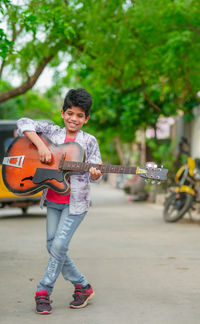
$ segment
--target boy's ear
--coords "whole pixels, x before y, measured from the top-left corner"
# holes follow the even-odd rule
[[[64,115],[63,109],[61,109],[61,117],[64,118],[63,113]]]
[[[87,118],[86,116],[85,125],[87,123],[90,118],[90,114]]]

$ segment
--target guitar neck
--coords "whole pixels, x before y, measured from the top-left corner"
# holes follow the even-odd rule
[[[69,161],[63,161],[63,162],[60,167],[60,169],[70,171],[84,172],[88,172],[91,167],[94,167],[99,170],[103,173],[108,173],[127,174],[136,174],[136,171],[137,167],[130,166],[116,165],[112,165],[106,164],[102,165],[90,163],[77,162]]]

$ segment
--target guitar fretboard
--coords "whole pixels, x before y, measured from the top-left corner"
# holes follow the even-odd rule
[[[106,164],[102,165],[89,163],[78,162],[68,161],[63,161],[61,168],[63,170],[73,171],[84,172],[88,172],[91,167],[94,167],[99,170],[103,173],[112,173],[131,174],[136,174],[136,170],[137,168],[132,166],[116,165],[112,165]]]

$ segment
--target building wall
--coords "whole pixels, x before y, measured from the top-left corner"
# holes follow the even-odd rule
[[[191,134],[190,138],[191,152],[191,156],[194,158],[200,158],[200,107],[196,107],[195,109],[194,107],[194,112],[195,118],[193,122],[192,120],[191,127]]]

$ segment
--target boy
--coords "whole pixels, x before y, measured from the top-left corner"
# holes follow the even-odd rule
[[[50,296],[57,278],[61,272],[65,279],[71,281],[75,288],[73,295],[74,299],[70,304],[70,308],[81,308],[86,306],[89,299],[93,297],[94,291],[83,274],[81,274],[67,252],[71,238],[80,223],[84,218],[89,207],[89,181],[97,181],[102,175],[100,171],[92,167],[88,173],[70,176],[70,182],[71,192],[67,195],[61,195],[51,189],[44,190],[41,201],[42,206],[45,200],[47,205],[47,221],[46,225],[47,231],[47,248],[50,255],[48,263],[43,277],[38,284],[35,297],[36,305],[36,312],[40,314],[51,314]],[[60,144],[70,141],[76,141],[85,149],[86,162],[91,163],[97,163],[101,164],[101,158],[98,144],[95,137],[81,130],[82,126],[87,123],[90,117],[89,113],[92,103],[91,95],[84,89],[80,88],[78,89],[71,89],[66,95],[61,113],[66,128],[64,128],[41,121],[36,121],[26,118],[21,118],[18,122],[18,135],[22,136],[24,134],[37,147],[40,161],[44,163],[51,163],[52,156],[50,151],[37,134],[41,133],[45,135],[55,144]]]

